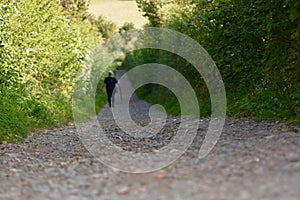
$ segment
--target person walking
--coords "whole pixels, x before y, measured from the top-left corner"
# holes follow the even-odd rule
[[[103,91],[105,86],[108,98],[109,107],[113,107],[114,105],[114,96],[116,92],[116,89],[115,88],[118,83],[117,79],[114,77],[113,76],[113,72],[110,70],[108,73],[108,77],[107,77],[104,79],[104,83],[102,87],[102,89]]]

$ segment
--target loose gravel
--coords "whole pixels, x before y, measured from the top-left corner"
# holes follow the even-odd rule
[[[169,199],[182,200],[245,199],[269,199],[276,200],[283,199],[300,200],[300,127],[288,125],[279,121],[265,121],[257,122],[250,118],[235,118],[227,117],[221,136],[212,151],[204,159],[198,159],[198,153],[205,136],[210,118],[206,118],[199,121],[199,128],[196,136],[191,146],[179,159],[170,165],[155,172],[138,174],[125,173],[115,168],[108,167],[87,151],[81,141],[74,125],[66,126],[51,130],[42,130],[31,135],[26,139],[16,144],[4,143],[0,145],[0,199],[57,199],[75,200],[96,199],[103,200],[134,199],[141,200],[156,199],[160,200]],[[167,123],[159,134],[145,139],[137,139],[124,133],[116,124],[113,119],[109,108],[105,106],[101,111],[98,117],[99,122],[105,131],[106,136],[116,145],[120,146],[124,150],[134,152],[146,152],[157,151],[172,140],[180,123],[180,118],[168,116]],[[149,118],[145,114],[150,106],[145,102],[133,97],[131,101],[133,119],[140,124],[149,124]]]

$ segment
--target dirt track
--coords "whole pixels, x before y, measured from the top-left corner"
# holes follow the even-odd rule
[[[85,149],[77,134],[74,126],[63,127],[53,130],[47,130],[33,135],[19,144],[0,144],[0,199],[64,199],[68,200],[77,199],[98,199],[102,200],[121,199],[187,199],[192,200],[207,199],[271,199],[300,199],[300,126],[288,126],[284,123],[263,121],[258,123],[249,118],[227,118],[222,134],[213,150],[206,158],[199,160],[197,156],[205,135],[209,119],[202,119],[198,129],[198,133],[193,143],[180,159],[167,167],[151,173],[137,174],[124,173],[116,169],[109,168],[94,157]],[[134,140],[125,136],[119,128],[109,119],[112,117],[109,108],[105,105],[98,117],[99,122],[104,127],[109,138],[122,147],[130,151]],[[131,102],[137,120],[146,113],[137,113],[146,109],[148,104],[134,97]],[[165,135],[153,138],[152,144],[157,145],[166,143],[173,138]],[[165,133],[172,133],[173,129],[172,124],[166,128]],[[141,143],[140,146],[147,145]]]

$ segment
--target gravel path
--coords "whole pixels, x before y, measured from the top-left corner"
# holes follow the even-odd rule
[[[0,199],[62,199],[71,200],[98,199],[102,200],[125,199],[171,199],[182,200],[243,199],[300,199],[300,126],[289,126],[284,123],[276,121],[270,122],[266,121],[256,122],[249,118],[227,118],[222,134],[213,150],[206,158],[199,160],[197,156],[207,130],[209,119],[201,119],[197,135],[189,148],[177,161],[165,168],[151,173],[137,174],[126,173],[106,166],[88,152],[77,135],[75,126],[67,126],[52,130],[46,130],[33,134],[23,141],[16,144],[0,144]],[[99,122],[105,131],[106,136],[114,143],[127,151],[136,152],[150,152],[158,150],[172,140],[175,132],[181,119],[168,116],[167,123],[161,132],[155,136],[147,139],[136,139],[122,132],[114,122],[109,108],[105,106],[101,111],[98,117]],[[146,103],[133,96],[130,102],[131,114],[137,124],[149,124],[149,119],[145,113],[150,106]]]

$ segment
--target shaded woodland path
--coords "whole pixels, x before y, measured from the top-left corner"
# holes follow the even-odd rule
[[[284,123],[276,121],[270,122],[265,121],[257,122],[249,118],[227,118],[222,134],[213,150],[206,158],[199,160],[197,156],[208,126],[209,119],[201,119],[197,135],[189,149],[174,164],[153,173],[137,174],[126,173],[107,167],[85,149],[77,134],[74,126],[67,126],[52,130],[41,131],[32,135],[23,141],[16,144],[0,144],[0,199],[64,199],[68,200],[95,199],[105,200],[118,199],[174,199],[178,200],[185,199],[193,200],[206,199],[289,199],[300,199],[300,126],[289,126]],[[104,128],[109,139],[123,148],[132,151],[142,148],[146,152],[154,148],[159,149],[171,140],[178,122],[178,118],[169,116],[167,125],[162,133],[151,139],[153,141],[140,140],[138,144],[134,138],[126,136],[113,121],[110,110],[106,105],[101,111],[98,117],[99,122]],[[133,119],[139,124],[148,123],[147,112],[150,105],[134,96],[130,102]]]

